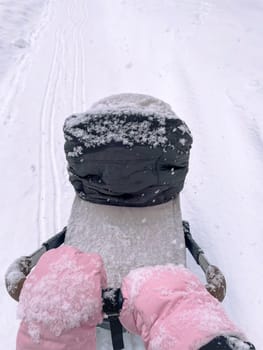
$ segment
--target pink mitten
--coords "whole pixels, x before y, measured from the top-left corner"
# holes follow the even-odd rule
[[[34,269],[27,278],[21,292],[18,309],[18,315],[22,320],[17,338],[17,350],[73,350],[96,349],[96,341],[95,337],[96,333],[95,327],[102,319],[102,310],[101,289],[106,287],[106,275],[101,257],[97,254],[86,254],[73,247],[64,245],[56,249],[52,249],[43,255]]]
[[[220,303],[208,293],[206,289],[196,276],[184,267],[169,265],[164,266],[160,266],[140,268],[130,272],[123,281],[122,286],[122,293],[124,298],[124,302],[120,318],[123,325],[131,332],[141,336],[148,350],[196,350],[218,335],[225,335],[229,334],[243,337],[243,335],[227,317]]]

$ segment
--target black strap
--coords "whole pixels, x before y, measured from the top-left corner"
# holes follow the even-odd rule
[[[123,328],[119,320],[119,317],[114,315],[115,316],[110,316],[108,317],[110,325],[111,335],[112,340],[113,350],[119,350],[124,349],[123,332]]]
[[[121,308],[122,308],[123,300],[122,294],[120,288],[114,289],[108,288],[103,290],[102,289],[103,306],[103,310],[106,315],[107,313],[110,328],[113,348],[115,350],[119,350],[124,349],[123,332],[123,328],[119,320],[119,316]]]

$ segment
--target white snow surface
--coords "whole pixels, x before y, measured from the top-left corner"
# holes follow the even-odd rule
[[[17,64],[23,54],[28,51],[28,47],[32,44],[39,30],[39,22],[43,16],[43,12],[46,8],[48,2],[45,0],[22,0],[18,1],[14,0],[3,0],[0,4],[0,24],[1,22],[0,31],[0,79],[3,79],[10,65]]]
[[[210,0],[164,1],[154,0],[137,1],[119,0],[113,2],[84,0],[44,1],[3,0],[0,4],[0,58],[1,188],[1,284],[0,349],[15,349],[15,340],[18,323],[16,319],[16,304],[5,292],[4,276],[9,264],[21,255],[30,254],[45,240],[67,223],[74,196],[73,190],[68,182],[64,155],[62,126],[67,116],[85,111],[96,101],[104,97],[124,92],[140,93],[157,97],[169,104],[178,116],[184,120],[191,129],[194,141],[190,162],[190,171],[181,197],[183,217],[190,221],[193,234],[205,251],[209,260],[220,267],[225,274],[228,286],[224,307],[231,318],[243,330],[259,350],[263,347],[262,318],[263,252],[263,218],[261,213],[263,204],[262,176],[263,172],[263,120],[262,116],[263,86],[263,5],[262,0]],[[128,335],[127,349],[140,349],[139,342]],[[98,340],[98,349],[111,349],[110,344],[102,336]],[[188,266],[201,277],[201,273],[189,256]]]

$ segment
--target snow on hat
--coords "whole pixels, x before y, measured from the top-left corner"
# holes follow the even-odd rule
[[[107,97],[97,102],[85,113],[72,115],[66,119],[64,126],[66,156],[69,166],[70,181],[81,198],[97,203],[127,206],[145,206],[159,204],[172,199],[181,191],[188,168],[189,153],[192,142],[191,134],[185,123],[177,117],[168,104],[151,96],[136,94],[120,94]]]

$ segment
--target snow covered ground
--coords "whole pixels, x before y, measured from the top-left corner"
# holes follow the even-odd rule
[[[0,105],[1,212],[0,303],[0,349],[15,349],[16,321],[16,304],[6,294],[2,279],[7,267],[17,256],[32,252],[48,237],[62,228],[67,222],[73,197],[73,190],[68,182],[63,151],[62,125],[66,116],[84,110],[101,97],[122,92],[135,92],[153,95],[167,101],[179,116],[186,121],[193,133],[194,141],[189,172],[182,198],[184,218],[190,221],[193,233],[211,261],[223,270],[228,282],[228,292],[224,305],[230,316],[246,333],[259,350],[263,347],[262,321],[263,303],[262,291],[263,283],[263,242],[262,238],[263,226],[262,208],[263,204],[263,120],[262,116],[263,86],[263,5],[262,0],[190,0],[184,1],[160,0],[118,0],[114,1],[68,0],[61,1],[49,0],[1,0],[0,5]],[[190,259],[189,266],[199,273]]]

